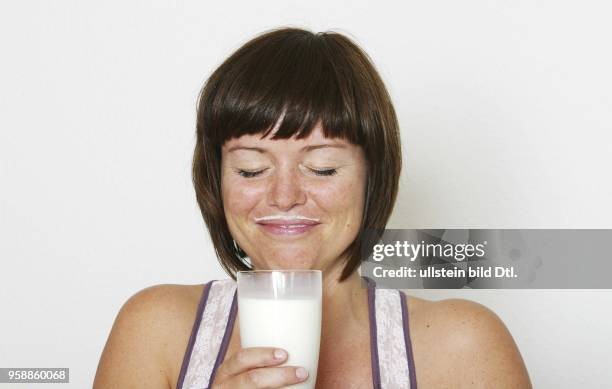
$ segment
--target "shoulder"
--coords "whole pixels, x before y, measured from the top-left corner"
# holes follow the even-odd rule
[[[461,299],[450,299],[438,301],[431,301],[410,297],[407,304],[410,320],[411,337],[417,374],[417,380],[429,383],[427,387],[447,386],[452,383],[454,387],[479,388],[531,388],[527,371],[519,351],[509,331],[501,319],[490,309],[473,301]]]
[[[133,380],[139,384],[153,388],[165,388],[174,386],[174,379],[178,373],[195,318],[198,304],[206,285],[176,285],[167,284],[152,286],[137,292],[124,303],[116,317],[100,360],[93,388],[129,386]]]
[[[120,327],[125,335],[132,335],[136,337],[140,334],[147,334],[151,336],[162,337],[168,334],[175,333],[187,324],[191,325],[195,319],[196,309],[205,285],[183,285],[165,284],[152,286],[137,292],[125,302],[119,312],[114,326]]]
[[[132,318],[136,317],[155,318],[179,315],[192,310],[194,303],[197,304],[202,294],[205,284],[197,285],[187,285],[163,284],[149,287],[142,290],[134,294],[125,302],[120,311],[118,317]],[[163,322],[159,325],[173,324]]]

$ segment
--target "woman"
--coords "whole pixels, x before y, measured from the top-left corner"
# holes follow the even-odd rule
[[[235,271],[253,269],[320,269],[323,274],[323,316],[317,388],[416,388],[506,388],[531,388],[520,353],[503,323],[491,311],[475,303],[458,299],[435,302],[405,296],[402,292],[376,289],[370,281],[365,289],[357,269],[361,259],[360,242],[366,229],[383,229],[391,213],[396,197],[401,166],[400,138],[396,117],[385,86],[365,54],[351,41],[338,33],[313,33],[297,29],[280,29],[263,34],[241,47],[215,71],[204,86],[199,100],[193,174],[197,198],[221,264],[232,278],[196,286],[161,285],[143,290],[128,300],[119,313],[102,356],[93,388],[280,388],[305,380],[308,372],[298,366],[280,366],[287,357],[286,351],[272,348],[241,349],[235,300]]]

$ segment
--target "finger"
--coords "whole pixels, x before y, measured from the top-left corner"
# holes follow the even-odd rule
[[[225,377],[230,377],[256,368],[277,365],[282,363],[287,360],[288,355],[286,351],[282,349],[266,347],[255,347],[251,348],[245,348],[241,349],[220,365],[217,375]]]
[[[227,387],[242,389],[263,388],[267,389],[278,388],[283,388],[290,385],[305,381],[308,377],[308,372],[303,367],[287,366],[280,367],[269,367],[252,369],[235,377],[232,381],[235,381]]]

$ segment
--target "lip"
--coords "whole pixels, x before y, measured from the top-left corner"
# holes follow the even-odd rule
[[[309,220],[268,220],[256,223],[263,229],[267,232],[274,235],[289,236],[300,235],[306,233],[321,223]]]

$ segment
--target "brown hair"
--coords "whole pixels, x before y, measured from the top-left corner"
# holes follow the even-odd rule
[[[222,145],[229,139],[247,134],[261,134],[267,136],[281,117],[282,122],[272,139],[305,138],[319,122],[326,137],[344,139],[363,148],[368,167],[365,203],[360,233],[343,254],[348,258],[339,281],[346,279],[359,266],[362,256],[362,240],[367,230],[383,231],[396,199],[402,159],[398,123],[389,95],[378,73],[366,54],[351,40],[336,32],[315,33],[297,28],[282,28],[264,33],[243,45],[216,69],[202,88],[197,106],[197,141],[194,152],[192,176],[198,203],[223,269],[235,280],[235,271],[251,269],[244,259],[246,255],[234,242],[227,225],[222,202],[220,169]]]

